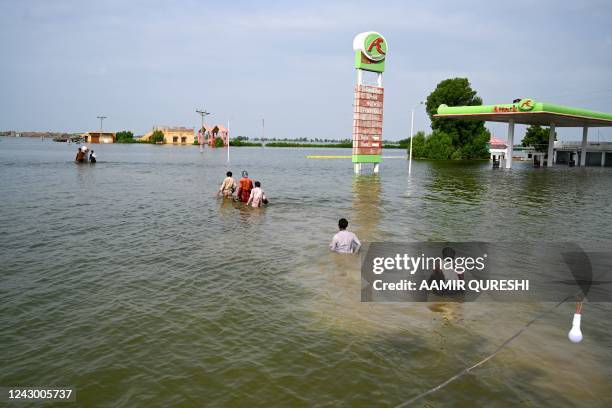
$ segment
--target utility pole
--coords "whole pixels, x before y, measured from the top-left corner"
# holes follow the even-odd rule
[[[100,135],[102,134],[103,130],[103,120],[107,118],[106,116],[97,116],[98,119],[100,119]]]
[[[200,116],[201,115],[201,130],[202,139],[204,136],[204,120],[205,116],[209,115],[210,113],[204,110],[202,110],[196,109],[196,114],[197,112]]]
[[[230,159],[230,119],[228,119],[227,124],[227,162],[229,165]]]
[[[424,101],[421,101],[413,107],[411,111],[411,124],[410,137],[409,158],[409,164],[408,173],[409,177],[411,175],[412,161],[412,143],[414,135],[414,115],[416,108],[420,105],[424,104]]]

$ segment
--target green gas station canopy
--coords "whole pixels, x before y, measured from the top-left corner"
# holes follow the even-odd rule
[[[549,126],[553,124],[557,127],[612,127],[612,114],[546,103],[536,102],[532,99],[523,99],[518,102],[510,104],[450,107],[446,105],[439,105],[435,118],[453,118],[465,120],[478,120],[496,122],[509,122],[513,120],[515,124],[538,125]]]

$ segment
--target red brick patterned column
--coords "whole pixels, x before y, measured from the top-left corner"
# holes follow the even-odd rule
[[[363,85],[355,85],[354,109],[353,122],[353,147],[352,151],[354,163],[379,163],[382,147],[383,98],[384,96],[384,88],[380,87]]]

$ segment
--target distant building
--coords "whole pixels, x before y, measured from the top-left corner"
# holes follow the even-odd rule
[[[113,143],[116,139],[116,134],[113,132],[89,132],[82,135],[83,138],[86,143]]]
[[[490,160],[494,162],[498,161],[505,159],[506,151],[507,153],[507,148],[506,141],[491,136],[489,143]]]
[[[554,163],[561,164],[569,164],[571,161],[577,165],[582,162],[586,166],[597,166],[608,167],[612,166],[612,142],[588,142],[585,140],[581,141],[554,141]],[[583,150],[586,158],[582,159]]]
[[[225,126],[221,125],[210,125],[204,124],[203,128],[198,133],[198,143],[202,145],[205,144],[209,145],[211,147],[215,147],[215,143],[216,139],[221,139],[223,142],[223,146],[227,147],[229,143],[229,130]]]
[[[154,131],[161,131],[164,135],[164,142],[167,144],[183,144],[190,145],[194,143],[195,138],[194,136],[195,132],[194,128],[179,127],[159,126],[155,126],[152,130],[144,135],[140,140],[145,141],[149,141]]]
[[[553,163],[558,164],[564,164],[577,165],[581,162],[583,149],[586,153],[584,161],[584,166],[595,166],[612,167],[612,142],[561,141],[554,141],[553,154]],[[536,166],[544,165],[548,160],[548,156],[547,152],[541,152],[530,146],[525,147],[518,145],[513,147],[512,154],[512,160],[531,161]],[[506,141],[495,138],[491,138],[489,142],[489,150],[492,161],[506,160],[507,156],[507,148]]]

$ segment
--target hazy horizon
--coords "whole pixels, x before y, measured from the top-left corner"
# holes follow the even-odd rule
[[[104,130],[128,130],[141,135],[156,125],[199,127],[200,117],[194,110],[202,108],[212,113],[206,122],[227,124],[230,119],[232,136],[262,137],[261,119],[265,118],[265,138],[300,138],[343,139],[351,137],[353,88],[354,80],[352,37],[360,31],[376,30],[384,34],[389,44],[387,69],[384,75],[385,95],[384,140],[397,140],[409,137],[411,108],[433,90],[438,82],[450,77],[467,77],[485,103],[509,103],[517,96],[612,113],[612,3],[603,1],[563,4],[551,1],[499,3],[442,1],[423,4],[312,1],[305,3],[266,2],[221,4],[188,0],[173,2],[151,1],[120,2],[115,0],[92,2],[64,1],[0,1],[0,30],[2,34],[0,75],[4,97],[0,102],[0,130],[80,132],[99,129],[98,115],[105,115]],[[603,128],[590,131],[589,140],[612,140],[612,128]],[[429,131],[429,120],[421,107],[415,117],[415,130]],[[560,140],[581,139],[581,129],[559,129]],[[506,138],[505,124],[486,124],[495,137]],[[524,127],[518,126],[516,138],[522,138]]]

